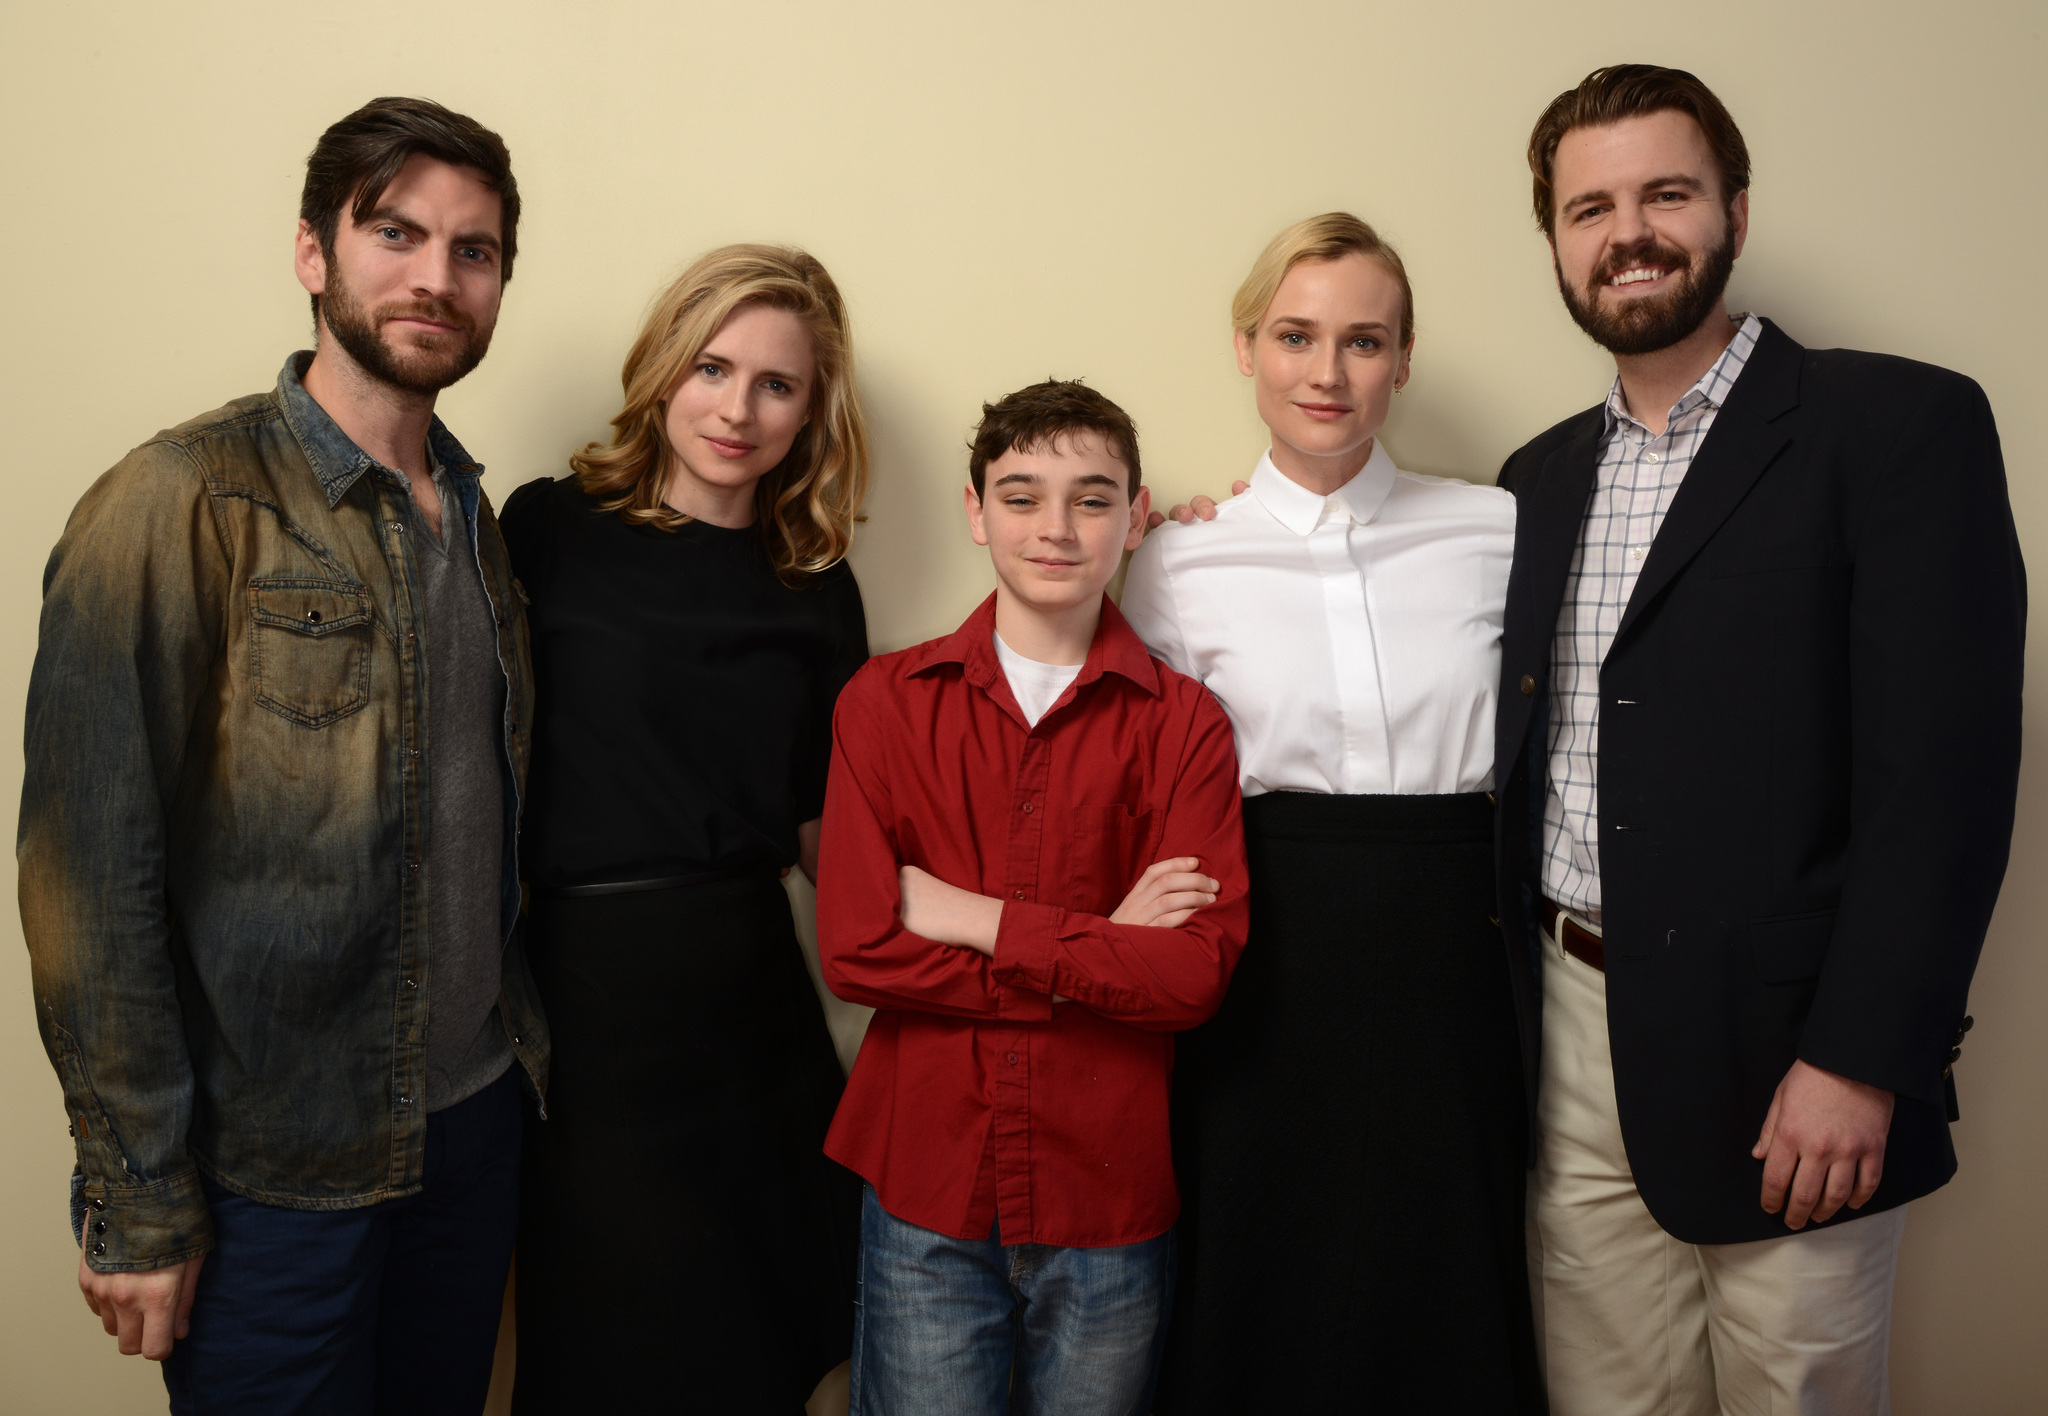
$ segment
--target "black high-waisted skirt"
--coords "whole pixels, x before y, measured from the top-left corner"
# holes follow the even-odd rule
[[[1218,1016],[1182,1037],[1176,1062],[1174,1132],[1182,1199],[1180,1280],[1157,1411],[1180,1416],[1261,1412],[1536,1413],[1545,1409],[1531,1329],[1524,1242],[1525,1105],[1507,959],[1495,909],[1491,809],[1486,795],[1337,796],[1289,792],[1252,797],[1243,803],[1252,887],[1248,946]]]
[[[517,1267],[518,1342],[515,1411],[532,1414],[645,1411],[798,1414],[821,1377],[850,1355],[860,1182],[824,1157],[821,1147],[844,1082],[776,871],[766,867],[738,878],[592,897],[538,896],[529,917],[530,956],[554,1043],[546,1119],[529,1122]]]

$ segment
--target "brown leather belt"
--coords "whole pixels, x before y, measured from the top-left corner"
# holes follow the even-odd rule
[[[1546,927],[1566,952],[1596,970],[1604,973],[1604,944],[1601,937],[1590,932],[1576,922],[1554,902],[1544,897],[1541,901]]]

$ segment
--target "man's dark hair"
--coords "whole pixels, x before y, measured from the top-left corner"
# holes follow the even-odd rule
[[[1016,391],[982,409],[983,416],[970,443],[970,477],[977,497],[983,496],[987,466],[1012,450],[1034,451],[1051,447],[1059,438],[1092,432],[1102,438],[1108,452],[1124,464],[1128,471],[1127,495],[1134,500],[1142,480],[1137,437],[1133,421],[1117,404],[1078,380],[1047,380]]]
[[[1555,155],[1562,138],[1574,129],[1607,125],[1665,110],[1684,112],[1698,124],[1720,171],[1723,203],[1730,203],[1750,186],[1751,170],[1746,144],[1729,111],[1704,83],[1687,71],[1642,64],[1626,64],[1603,67],[1588,75],[1576,88],[1556,97],[1539,119],[1529,141],[1528,160],[1534,179],[1534,205],[1537,222],[1547,236],[1554,237],[1555,197],[1552,184]]]
[[[497,193],[502,201],[500,279],[509,281],[513,272],[520,201],[506,146],[500,136],[472,119],[426,99],[385,97],[376,99],[326,129],[309,157],[299,216],[313,228],[331,265],[344,205],[353,224],[365,221],[375,212],[378,201],[409,158],[417,154],[480,173],[488,190]],[[311,297],[317,322],[320,297]]]

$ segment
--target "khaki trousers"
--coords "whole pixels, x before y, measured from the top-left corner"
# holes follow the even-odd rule
[[[1603,974],[1568,954],[1543,934],[1543,1036],[1537,1168],[1530,1191],[1529,1253],[1536,1333],[1554,1416],[1885,1416],[1889,1411],[1887,1360],[1892,1290],[1905,1213],[1904,1206],[1844,1225],[1743,1244],[1689,1246],[1663,1232],[1635,1190],[1616,1112]]]

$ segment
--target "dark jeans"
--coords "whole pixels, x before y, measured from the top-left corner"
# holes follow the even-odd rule
[[[217,1242],[200,1274],[189,1334],[162,1365],[173,1416],[385,1416],[391,1413],[473,1416],[486,1400],[517,1218],[522,1103],[516,1066],[483,1092],[428,1117],[422,1191],[408,1198],[351,1210],[300,1210],[258,1203],[205,1182]]]
[[[1100,1248],[1002,1244],[997,1233],[982,1241],[955,1240],[888,1215],[870,1187],[865,1191],[851,1392],[851,1416],[1144,1416],[1148,1413],[1171,1301],[1177,1255],[1173,1231],[1144,1242]]]

